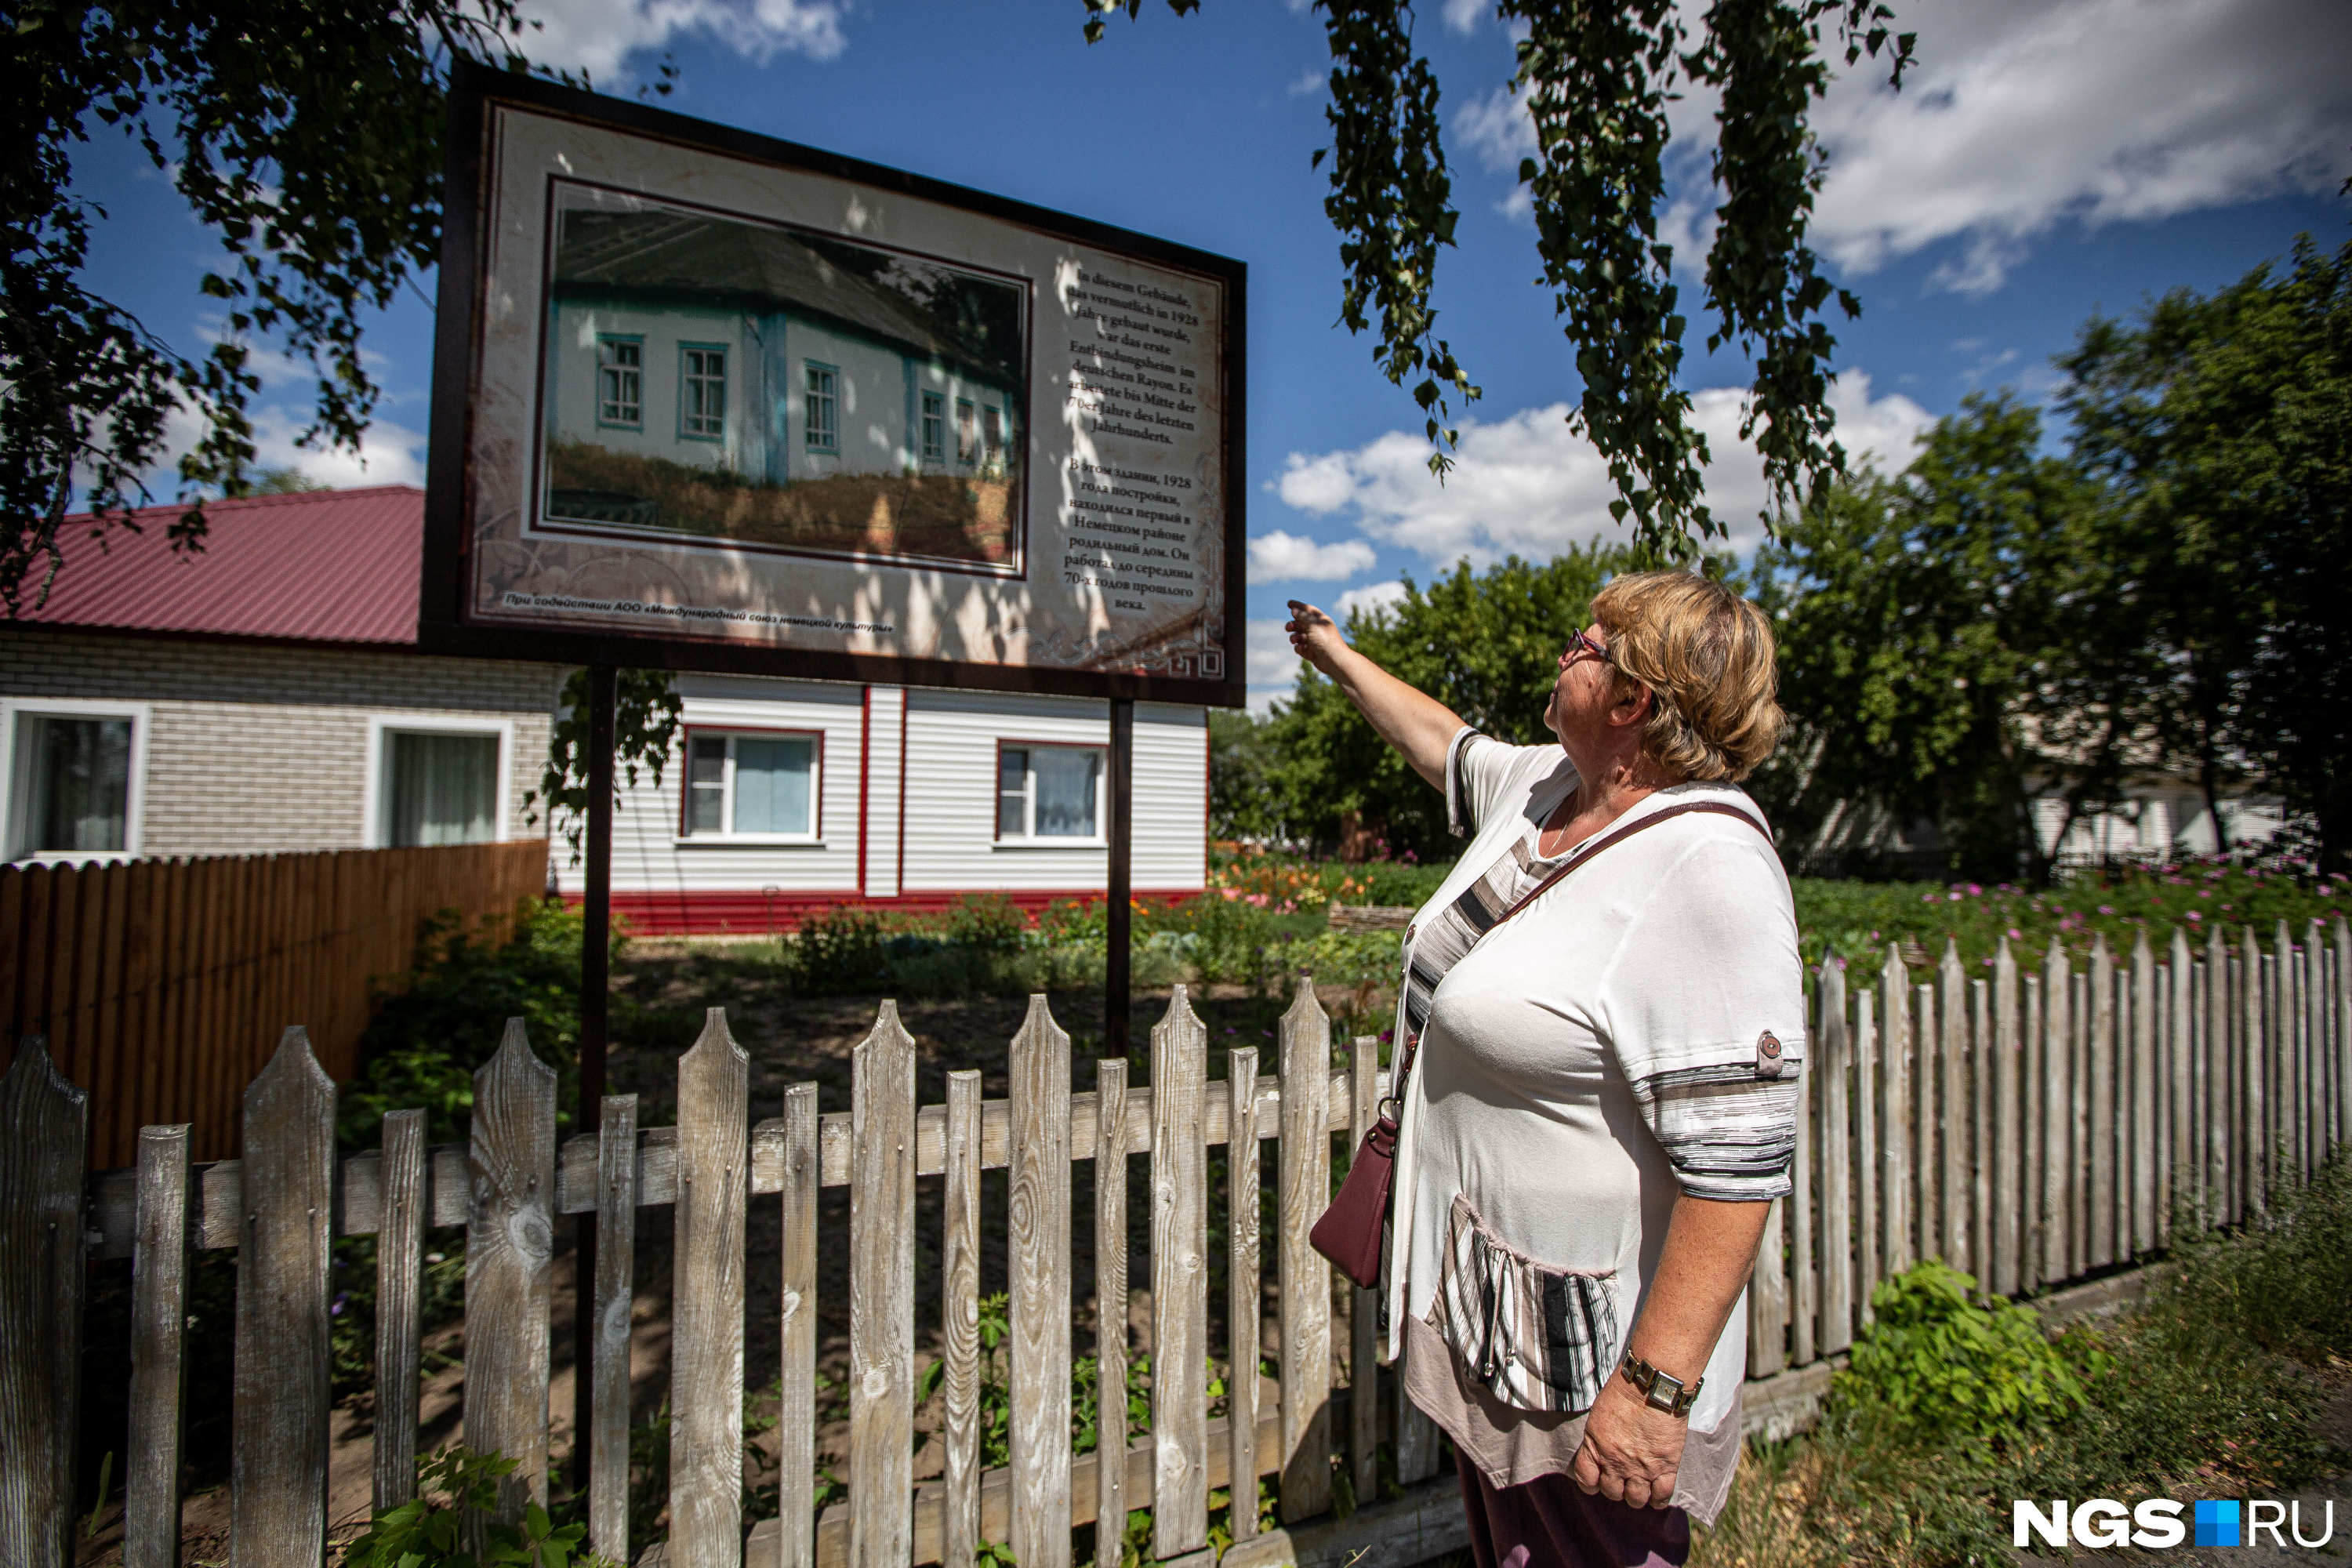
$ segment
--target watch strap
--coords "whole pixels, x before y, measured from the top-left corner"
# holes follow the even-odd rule
[[[1620,1365],[1628,1382],[1643,1394],[1649,1406],[1678,1418],[1687,1417],[1705,1384],[1703,1376],[1685,1385],[1670,1374],[1665,1373],[1628,1350]]]

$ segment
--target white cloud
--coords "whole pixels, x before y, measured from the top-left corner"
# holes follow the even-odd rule
[[[1445,565],[1465,555],[1483,565],[1511,552],[1543,558],[1591,539],[1624,536],[1607,509],[1615,493],[1604,462],[1588,440],[1570,432],[1565,404],[1528,409],[1495,423],[1465,422],[1457,462],[1443,485],[1427,471],[1428,444],[1418,435],[1392,431],[1354,450],[1291,455],[1276,489],[1287,504],[1320,516],[1349,510],[1365,535],[1412,549],[1433,564]],[[1695,394],[1694,422],[1707,437],[1716,459],[1706,474],[1707,504],[1730,532],[1729,547],[1745,554],[1762,538],[1759,514],[1768,499],[1759,458],[1738,436],[1743,393],[1724,387]],[[1868,374],[1851,370],[1832,384],[1830,402],[1851,463],[1873,457],[1889,471],[1907,465],[1928,414],[1899,393],[1873,399]]]
[[[1457,32],[1466,34],[1474,32],[1482,19],[1493,10],[1491,0],[1444,0],[1443,16],[1446,26]]]
[[[1972,294],[1997,288],[2028,240],[2071,218],[2087,225],[2159,218],[2287,191],[2331,191],[2352,167],[2352,30],[2337,0],[1914,0],[1898,22],[1919,32],[1919,68],[1895,94],[1867,58],[1835,83],[1814,121],[1831,158],[1813,234],[1839,264],[1859,272],[1943,240],[1961,238],[1965,247],[1936,275],[1939,285]]]
[[[367,427],[358,451],[312,449],[297,444],[309,420],[307,405],[292,412],[281,405],[262,405],[251,411],[256,458],[247,473],[268,468],[293,467],[313,479],[334,489],[400,484],[422,486],[425,480],[426,440],[425,434],[379,418]],[[176,495],[179,484],[176,462],[203,436],[204,423],[194,412],[183,405],[167,417],[164,452],[144,479],[159,501]]]
[[[1276,582],[1294,580],[1342,581],[1372,568],[1377,559],[1372,546],[1359,539],[1327,544],[1278,531],[1249,541],[1249,575],[1252,582]]]
[[[633,52],[663,48],[681,34],[699,33],[762,66],[779,53],[801,53],[819,61],[835,58],[847,47],[841,23],[849,6],[841,0],[534,0],[522,13],[532,25],[521,45],[534,61],[589,73],[606,89],[621,88],[624,64]]]
[[[1841,74],[1812,118],[1830,162],[1811,235],[1841,268],[1858,274],[1940,242],[1959,242],[1932,278],[1936,286],[1979,296],[1998,288],[2031,241],[2068,220],[2089,226],[2158,219],[2291,191],[2330,193],[2352,169],[2352,29],[2335,0],[1911,0],[1896,25],[1918,32],[1917,62],[1899,94],[1885,86],[1885,63],[1864,58]],[[1678,270],[1698,271],[1715,230],[1717,195],[1706,174],[1717,95],[1689,84],[1671,108],[1670,198],[1660,216],[1660,238],[1674,246]],[[1523,104],[1500,86],[1469,101],[1454,119],[1454,137],[1487,168],[1515,181],[1501,210],[1518,217],[1528,211],[1515,172],[1537,143]]]
[[[1524,104],[1507,84],[1491,89],[1485,96],[1471,100],[1455,117],[1455,132],[1489,169],[1512,174],[1514,179],[1522,159],[1535,156],[1539,147],[1534,128]]]
[[[1245,626],[1245,668],[1247,683],[1253,688],[1279,686],[1286,689],[1295,678],[1299,662],[1284,630],[1284,621],[1277,619],[1250,619]]]
[[[1370,613],[1387,608],[1400,603],[1407,594],[1402,581],[1392,580],[1345,591],[1328,613],[1344,626],[1351,613],[1360,610]]]
[[[1308,67],[1304,69],[1299,77],[1290,84],[1286,90],[1290,97],[1307,97],[1322,91],[1328,84],[1328,72],[1321,68]]]

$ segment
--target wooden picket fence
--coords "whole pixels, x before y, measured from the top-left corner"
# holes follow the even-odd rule
[[[548,863],[545,839],[475,845],[0,868],[0,1020],[7,1041],[42,1035],[67,1077],[91,1092],[89,1156],[96,1168],[130,1164],[145,1124],[190,1123],[195,1159],[222,1159],[237,1152],[239,1096],[263,1064],[279,1023],[305,1019],[323,1067],[339,1080],[350,1077],[373,1003],[372,986],[410,969],[422,921],[453,910],[467,930],[542,892]]]
[[[888,1002],[854,1057],[851,1110],[820,1116],[814,1082],[788,1089],[781,1118],[751,1121],[748,1060],[718,1009],[678,1064],[677,1127],[639,1129],[634,1096],[605,1100],[600,1133],[556,1142],[555,1079],[515,1024],[478,1079],[469,1142],[427,1149],[422,1110],[387,1115],[380,1150],[337,1161],[334,1089],[296,1028],[245,1093],[245,1160],[194,1165],[185,1127],[143,1128],[136,1169],[83,1178],[84,1098],[30,1041],[0,1087],[0,1563],[63,1566],[70,1556],[77,1351],[87,1258],[133,1258],[132,1375],[125,1564],[176,1562],[184,1272],[189,1246],[240,1248],[232,1447],[232,1563],[241,1568],[321,1563],[328,1472],[330,1241],[339,1234],[378,1237],[378,1390],[418,1388],[421,1259],[428,1226],[467,1226],[466,1441],[520,1460],[499,1501],[509,1517],[548,1489],[551,1261],[559,1215],[595,1214],[590,1544],[627,1562],[628,1349],[636,1211],[670,1205],[675,1215],[668,1563],[672,1568],[971,1566],[983,1542],[1004,1543],[1024,1568],[1071,1568],[1074,1528],[1099,1519],[1097,1563],[1116,1568],[1127,1510],[1152,1510],[1151,1556],[1206,1568],[1211,1489],[1274,1474],[1286,1526],[1331,1510],[1336,1461],[1360,1500],[1376,1496],[1382,1443],[1411,1496],[1442,1491],[1435,1429],[1378,1378],[1371,1293],[1344,1291],[1306,1238],[1330,1190],[1334,1135],[1361,1136],[1387,1084],[1374,1039],[1357,1038],[1335,1071],[1329,1020],[1302,979],[1265,1078],[1253,1048],[1231,1051],[1223,1084],[1207,1079],[1208,1036],[1180,986],[1151,1039],[1150,1087],[1129,1087],[1123,1059],[1097,1063],[1095,1091],[1074,1090],[1070,1043],[1038,997],[1009,1047],[1009,1098],[984,1101],[978,1072],[950,1073],[945,1104],[917,1106],[915,1044]],[[1749,1298],[1750,1376],[1786,1383],[1843,1352],[1868,1320],[1871,1289],[1921,1257],[1941,1257],[2006,1293],[2042,1289],[2162,1249],[2176,1225],[2246,1223],[2352,1131],[2352,933],[2342,922],[2262,950],[2252,931],[2074,964],[2054,946],[2037,975],[2004,950],[1981,977],[1949,952],[1925,984],[1891,951],[1873,986],[1853,986],[1835,960],[1819,973],[1793,1202],[1776,1205]],[[778,1518],[743,1520],[746,1208],[776,1194],[783,1215],[780,1306],[782,1475],[805,1479],[815,1465],[817,1194],[850,1187],[848,1498],[817,1515],[807,1486],[785,1484]],[[1095,1161],[1097,1321],[1121,1324],[1129,1294],[1126,1155],[1150,1158],[1151,1384],[1148,1434],[1126,1430],[1126,1334],[1099,1335],[1100,1448],[1072,1453],[1072,1163]],[[1277,1283],[1279,1395],[1262,1410],[1255,1376],[1229,1376],[1230,1415],[1208,1418],[1209,1150],[1276,1141],[1276,1234],[1259,1237],[1259,1160],[1228,1161],[1229,1367],[1255,1366],[1266,1251]],[[1010,1464],[983,1471],[980,1295],[982,1171],[1008,1170]],[[915,1182],[942,1174],[943,1475],[916,1484]],[[374,1501],[396,1505],[415,1487],[415,1397],[379,1399]],[[1245,1505],[1233,1511],[1235,1561],[1279,1560]],[[1374,1563],[1414,1561],[1392,1542]]]
[[[2176,1225],[2231,1226],[2261,1216],[2270,1194],[2307,1177],[2352,1131],[2352,927],[2313,921],[2299,943],[2282,920],[2265,953],[2252,927],[2172,932],[2160,955],[2144,931],[2120,958],[2099,937],[2080,966],[2053,938],[2038,973],[2021,967],[2004,939],[1986,973],[1971,974],[1950,945],[1929,976],[1916,978],[1892,946],[1873,983],[1854,984],[1834,958],[1818,973],[1793,1179],[1803,1202],[1775,1204],[1749,1293],[1750,1377],[1813,1365],[1843,1353],[1870,1318],[1873,1289],[1923,1258],[1939,1258],[2001,1296],[2036,1292],[2167,1248]]]

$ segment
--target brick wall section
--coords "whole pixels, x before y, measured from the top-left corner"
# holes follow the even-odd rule
[[[0,626],[0,697],[75,698],[143,702],[151,705],[142,852],[154,857],[362,848],[370,717],[472,714],[511,721],[515,730],[507,829],[510,837],[534,836],[523,818],[522,795],[537,786],[563,668],[550,665],[434,658],[399,650],[252,645],[159,637],[110,637],[22,626]]]

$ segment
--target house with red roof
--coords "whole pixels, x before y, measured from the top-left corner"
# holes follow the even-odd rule
[[[417,649],[424,497],[415,487],[388,486],[215,501],[201,552],[174,552],[165,534],[179,508],[150,508],[98,534],[88,517],[69,519],[58,538],[65,559],[43,600],[0,625],[0,821],[8,861],[77,861],[474,842],[543,836],[530,808],[567,669],[557,665],[439,657]],[[684,728],[661,774],[626,792],[615,817],[614,909],[640,931],[718,932],[790,929],[811,909],[849,904],[926,910],[974,892],[1004,895],[1026,906],[1100,894],[1108,880],[1103,823],[1108,705],[1074,698],[681,674]],[[1134,883],[1139,896],[1184,896],[1205,884],[1208,735],[1202,708],[1137,705]],[[550,879],[576,894],[581,878],[560,842]]]

